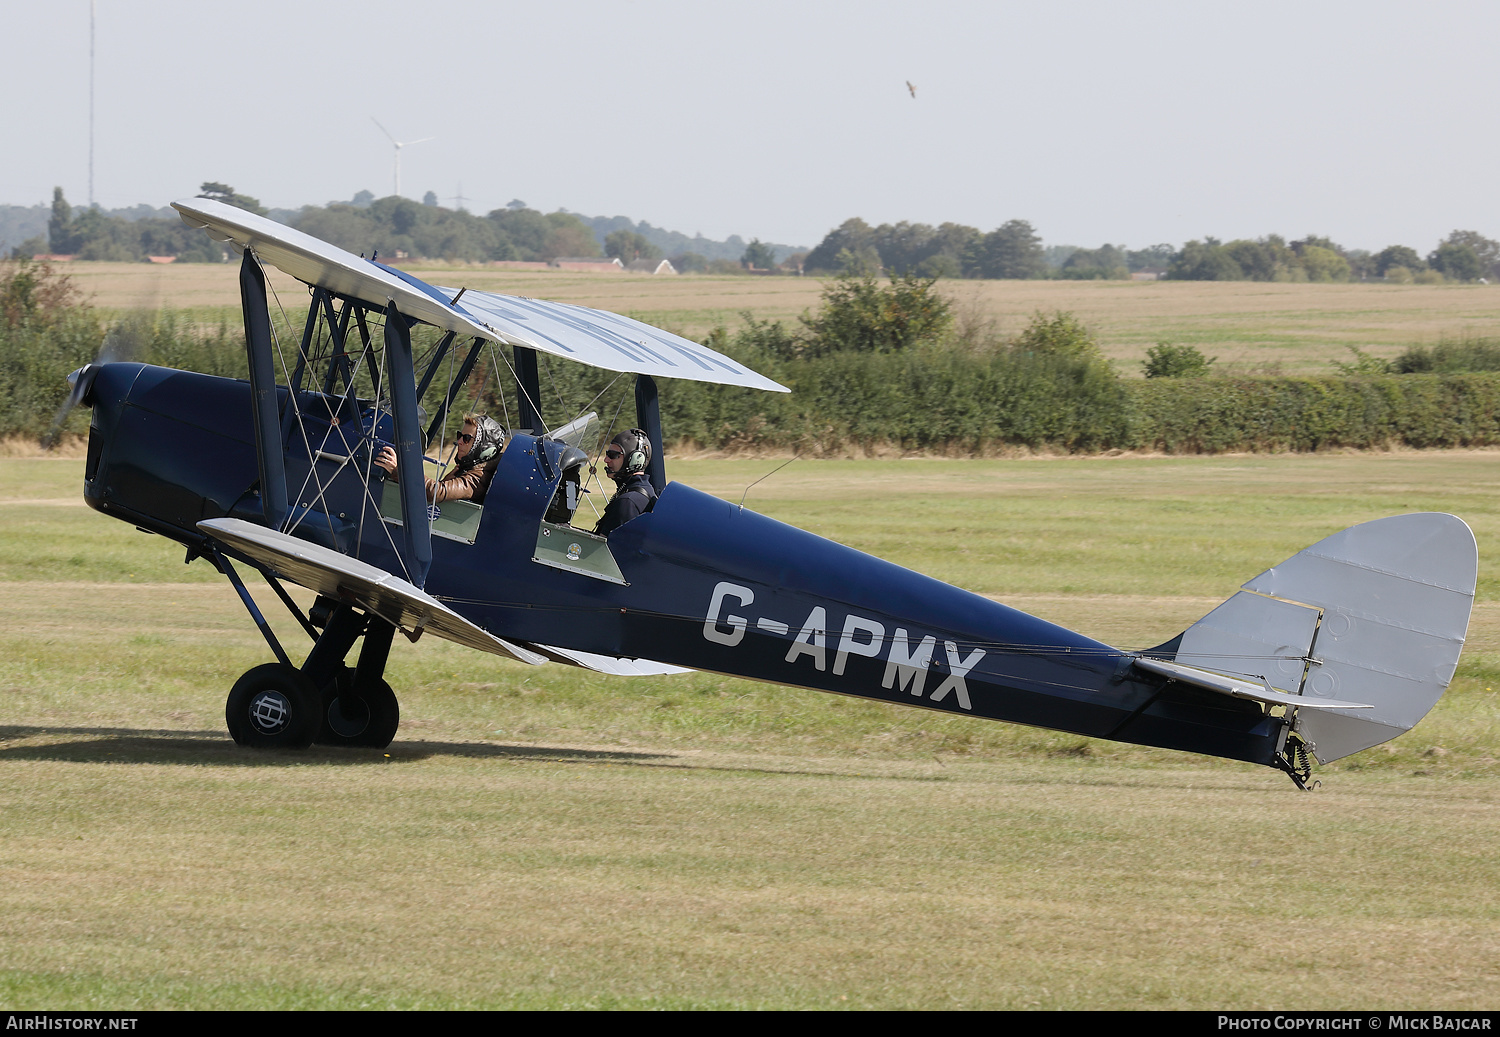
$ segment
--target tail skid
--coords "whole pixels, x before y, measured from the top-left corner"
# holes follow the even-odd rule
[[[1458,517],[1437,513],[1413,513],[1366,522],[1330,536],[1245,583],[1242,590],[1169,643],[1137,660],[1139,668],[1222,693],[1285,708],[1295,741],[1282,752],[1280,763],[1301,785],[1307,777],[1306,751],[1325,764],[1386,741],[1406,732],[1426,715],[1451,682],[1466,636],[1477,582],[1477,549],[1471,529]]]

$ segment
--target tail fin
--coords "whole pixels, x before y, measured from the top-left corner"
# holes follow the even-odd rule
[[[1430,711],[1453,677],[1467,631],[1477,581],[1477,549],[1471,529],[1454,515],[1416,512],[1367,522],[1330,536],[1245,583],[1242,590],[1151,656],[1171,659],[1179,666],[1229,676],[1241,690],[1225,692],[1282,704],[1288,695],[1325,708],[1288,707],[1295,715],[1294,730],[1324,764],[1389,740],[1410,729]],[[1265,687],[1266,695],[1255,694],[1251,686]]]

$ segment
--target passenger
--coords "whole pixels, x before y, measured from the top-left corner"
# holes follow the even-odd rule
[[[439,503],[450,500],[469,500],[481,505],[506,444],[505,432],[496,421],[481,414],[464,414],[461,430],[457,435],[454,467],[439,480],[426,478],[426,495],[429,502]],[[398,479],[397,458],[393,448],[388,445],[381,448],[374,460],[375,464],[385,470],[392,480]]]
[[[618,489],[611,498],[594,532],[599,535],[607,536],[615,529],[634,518],[653,509],[656,499],[656,493],[645,471],[651,459],[651,445],[646,433],[640,429],[632,429],[615,436],[605,453],[607,475],[617,484]]]

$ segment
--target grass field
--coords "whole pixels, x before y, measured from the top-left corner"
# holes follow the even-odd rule
[[[1350,361],[1349,345],[1389,358],[1409,347],[1467,335],[1500,335],[1500,287],[1480,285],[1290,284],[1235,282],[1171,282],[957,281],[944,283],[965,321],[992,325],[1005,335],[1019,332],[1037,311],[1071,310],[1097,332],[1106,354],[1120,362],[1122,372],[1135,376],[1147,348],[1160,341],[1191,344],[1218,358],[1221,369],[1239,373],[1332,374],[1331,361]],[[813,278],[707,276],[657,277],[497,270],[483,267],[412,268],[412,272],[432,283],[566,301],[629,314],[679,333],[701,338],[717,325],[738,328],[741,312],[788,321],[817,306],[823,283]],[[239,324],[235,265],[78,263],[64,268],[104,310],[165,307],[186,309],[205,321]],[[272,281],[295,322],[305,306],[305,288],[273,270]]]
[[[1225,1008],[1491,1009],[1500,979],[1500,628],[1496,451],[1297,456],[797,462],[750,491],[749,506],[1128,647],[1164,641],[1265,567],[1351,522],[1407,510],[1451,510],[1472,524],[1481,543],[1480,599],[1457,680],[1429,718],[1401,739],[1318,771],[1323,786],[1307,795],[1268,769],[702,675],[630,680],[510,664],[435,640],[399,641],[387,676],[402,698],[402,730],[389,750],[250,754],[223,733],[222,697],[236,675],[269,655],[231,591],[200,562],[184,568],[179,549],[81,506],[81,459],[0,459],[0,1008],[222,1007]],[[669,475],[733,499],[779,461],[669,459]],[[271,601],[266,608],[289,646],[301,635]]]

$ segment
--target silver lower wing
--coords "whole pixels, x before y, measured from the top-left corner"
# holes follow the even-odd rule
[[[525,642],[515,642],[494,636],[407,581],[387,571],[329,549],[243,520],[225,518],[200,522],[197,527],[212,538],[259,563],[285,579],[330,598],[351,602],[412,635],[425,631],[462,645],[534,665],[552,661],[619,676],[661,675],[690,672],[687,668],[647,660],[623,658]]]
[[[415,586],[383,569],[306,541],[242,520],[228,518],[200,521],[198,528],[214,539],[256,561],[287,580],[328,597],[355,604],[412,635],[425,631],[465,646],[534,665],[546,662],[549,657],[488,633]]]

